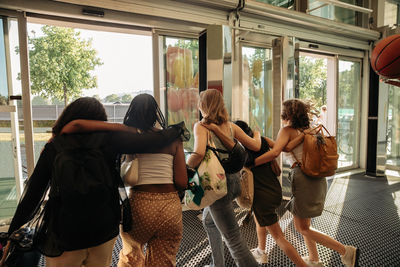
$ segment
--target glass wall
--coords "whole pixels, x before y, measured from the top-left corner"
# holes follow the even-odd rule
[[[398,0],[386,0],[385,3],[384,20],[384,24],[382,25],[400,25],[400,1]]]
[[[349,59],[336,59],[335,57],[308,53],[300,53],[299,62],[299,98],[311,103],[312,107],[311,127],[321,124],[325,126],[332,135],[336,135],[339,156],[338,167],[357,167],[358,163],[358,155],[360,118],[361,65],[361,61]]]
[[[12,138],[12,134],[11,127],[7,125],[10,120],[10,113],[0,113],[0,180],[0,220],[11,217],[14,214],[17,203],[16,183],[14,169],[14,157]]]
[[[400,92],[399,88],[389,84],[389,92],[388,115],[388,121],[387,144],[387,165],[396,167],[400,167]]]
[[[293,0],[256,0],[254,1],[270,4],[276,6],[277,6],[289,9],[293,9],[295,4],[295,1]]]
[[[357,162],[358,153],[360,114],[360,105],[361,71],[360,67],[361,63],[359,61],[343,60],[339,60],[338,73],[338,93],[337,97],[338,109],[337,118],[338,122],[337,129],[337,135],[336,137],[338,146],[339,158],[339,167],[355,166]]]
[[[8,85],[7,80],[6,61],[5,43],[4,40],[4,29],[3,20],[1,16],[0,17],[0,105],[8,105]]]
[[[262,135],[267,136],[272,138],[272,50],[264,48],[242,47],[242,57],[243,64],[242,77],[242,85],[243,91],[241,97],[242,111],[241,118],[250,124],[251,129],[257,129],[261,131]]]
[[[299,98],[305,100],[311,104],[313,108],[312,126],[316,126],[317,124],[324,123],[324,117],[321,121],[322,107],[327,105],[327,92],[328,70],[328,60],[325,56],[312,55],[308,55],[302,53],[299,58]],[[327,122],[325,122],[325,126],[327,126]]]
[[[122,122],[131,101],[137,95],[141,93],[153,94],[153,79],[152,38],[148,35],[138,35],[115,32],[90,30],[78,28],[61,27],[50,25],[28,23],[29,53],[30,57],[32,113],[34,127],[35,159],[37,160],[44,145],[51,136],[52,127],[62,112],[65,105],[80,97],[86,96],[98,99],[104,106],[110,122]],[[69,49],[71,53],[62,53],[63,49]],[[69,64],[60,64],[63,62],[69,62]],[[69,67],[74,64],[74,68]]]
[[[359,26],[357,21],[359,20],[357,16],[362,16],[363,14],[359,12],[341,7],[328,4],[324,1],[312,0],[308,0],[308,9],[311,10],[309,14],[320,17],[325,18],[339,22],[345,23],[347,24]],[[363,1],[355,0],[341,0],[339,1],[354,5],[358,5]]]
[[[14,214],[17,203],[17,194],[16,181],[14,169],[15,163],[14,158],[13,141],[13,137],[11,125],[11,112],[0,112],[0,225],[3,220],[9,218]],[[8,23],[4,24],[1,15],[0,17],[0,105],[8,105],[8,85],[6,59],[6,46],[4,32],[5,34],[4,28]]]
[[[184,143],[185,149],[192,151],[194,143],[193,132],[193,126],[199,119],[199,114],[197,105],[199,96],[199,44],[197,39],[189,39],[169,37],[165,36],[163,39],[163,58],[165,74],[164,77],[164,86],[161,87],[161,98],[164,99],[164,103],[168,124],[172,124],[184,121],[192,136],[189,142]]]

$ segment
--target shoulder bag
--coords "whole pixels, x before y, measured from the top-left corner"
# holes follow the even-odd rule
[[[212,140],[209,131],[207,137],[207,147],[205,155],[198,168],[195,175],[189,180],[190,187],[185,191],[184,202],[186,207],[195,210],[199,210],[211,205],[217,200],[223,197],[227,194],[227,187],[225,171],[216,155],[209,147],[215,148],[215,145]]]
[[[120,171],[121,178],[123,179],[125,185],[133,186],[137,184],[139,179],[138,172],[139,164],[137,156],[134,154],[126,154],[123,156],[123,160],[121,164]]]

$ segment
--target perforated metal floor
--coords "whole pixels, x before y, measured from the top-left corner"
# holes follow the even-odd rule
[[[328,181],[329,189],[323,214],[312,222],[313,227],[333,237],[344,244],[349,244],[359,247],[361,251],[359,266],[400,266],[400,179],[392,177],[382,178],[368,178],[361,174],[343,178],[337,178]],[[211,262],[211,253],[206,234],[198,217],[199,212],[186,210],[183,214],[184,233],[180,249],[177,256],[177,266],[203,266]],[[300,234],[295,231],[292,219],[292,215],[281,208],[281,216],[280,224],[287,238],[295,247],[301,255],[307,255],[307,250]],[[269,235],[267,235],[267,249],[269,257],[269,263],[263,266],[294,266]],[[257,241],[254,221],[244,226],[242,222],[247,212],[239,207],[235,209],[242,233],[250,248],[256,247]],[[320,257],[325,266],[342,266],[338,253],[319,245],[318,246]],[[119,239],[114,249],[112,266],[117,266],[118,253],[121,248],[121,243]],[[235,266],[227,248],[225,246],[226,266]],[[44,266],[43,260],[39,266]]]

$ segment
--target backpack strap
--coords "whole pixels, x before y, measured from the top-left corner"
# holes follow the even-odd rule
[[[301,164],[301,161],[299,161],[293,151],[291,151],[291,153],[296,161],[291,167],[294,167],[296,163],[298,166],[301,166],[302,162]]]

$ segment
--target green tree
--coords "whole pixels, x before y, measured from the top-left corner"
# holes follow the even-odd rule
[[[121,102],[124,103],[129,103],[131,102],[133,98],[132,95],[128,94],[124,94],[121,98]]]
[[[0,95],[0,105],[7,105],[8,103],[7,98],[4,96]]]
[[[355,83],[354,82],[359,77],[355,76],[359,73],[355,71],[355,64],[352,64],[350,69],[349,70],[341,71],[339,74],[339,86],[340,84],[338,103],[339,107],[344,108],[350,108],[354,107],[355,99],[357,99],[359,94],[357,88],[354,88]]]
[[[91,73],[97,66],[102,65],[100,58],[96,57],[96,51],[92,48],[91,39],[87,40],[81,39],[80,33],[71,28],[65,28],[45,25],[41,29],[44,35],[39,37],[29,37],[28,42],[30,47],[29,52],[31,83],[31,87],[32,93],[37,94],[45,98],[52,98],[63,99],[65,105],[72,99],[80,96],[83,90],[97,87],[97,78]]]
[[[119,96],[115,94],[113,94],[106,96],[104,99],[104,101],[108,103],[112,103],[120,101],[120,100]]]
[[[300,56],[299,81],[299,95],[300,99],[310,100],[315,106],[315,108],[318,108],[325,104],[326,104],[327,90],[327,64],[326,59],[316,58],[305,56]]]

